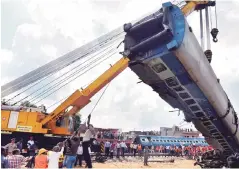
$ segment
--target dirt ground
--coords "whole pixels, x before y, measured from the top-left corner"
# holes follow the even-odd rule
[[[134,161],[128,162],[125,161],[121,162],[107,162],[103,164],[101,163],[93,163],[93,168],[200,168],[199,166],[195,166],[193,165],[195,161],[193,160],[177,159],[173,162],[175,163],[168,163],[150,162],[148,167],[143,165],[143,160],[142,162],[138,161]]]

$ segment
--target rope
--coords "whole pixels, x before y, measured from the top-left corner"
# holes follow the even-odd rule
[[[109,86],[110,82],[109,82],[102,93],[101,94],[101,95],[97,101],[93,108],[87,117],[93,113],[100,100],[101,100],[106,91]],[[88,118],[86,118],[84,122],[85,123]]]

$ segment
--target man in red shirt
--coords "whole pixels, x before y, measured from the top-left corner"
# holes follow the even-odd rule
[[[210,151],[214,149],[213,148],[212,146],[208,146],[208,150]]]

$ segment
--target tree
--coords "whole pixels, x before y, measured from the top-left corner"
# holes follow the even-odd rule
[[[21,106],[28,107],[37,108],[37,106],[33,104],[28,101],[25,101],[21,103]]]
[[[75,114],[77,115],[73,116],[74,126],[74,131],[78,131],[76,130],[80,127],[81,121],[81,115],[79,114]]]

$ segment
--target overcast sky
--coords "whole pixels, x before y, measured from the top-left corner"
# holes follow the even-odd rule
[[[132,21],[149,12],[154,11],[161,7],[161,1],[157,0],[97,0],[38,0],[26,1],[18,0],[1,0],[1,7],[1,85],[2,85],[44,64],[71,51],[87,42],[124,24],[124,23]],[[96,108],[92,116],[92,121],[96,126],[103,127],[111,127],[127,129],[153,129],[157,130],[161,126],[171,126],[174,124],[178,125],[182,122],[183,116],[176,113],[168,112],[173,109],[160,98],[151,88],[144,84],[137,84],[139,78],[129,69],[126,70],[113,80],[103,97]],[[239,111],[239,65],[238,43],[239,35],[239,12],[238,14],[239,4],[237,1],[218,1],[217,9],[218,13],[219,42],[212,45],[213,56],[212,65],[231,101],[235,109]],[[47,107],[69,95],[76,90],[89,83],[96,78],[108,68],[112,64],[122,57],[118,54],[100,65],[53,95],[41,102]],[[188,17],[188,21],[192,27],[196,36],[199,37],[199,13],[197,11]],[[89,114],[101,94],[102,91],[92,98],[92,102],[81,111],[83,118]],[[72,68],[68,68],[54,76],[59,78],[62,73]],[[28,93],[24,93],[20,98],[30,93],[28,90]],[[214,16],[211,24],[215,25]],[[50,110],[56,107],[52,106]]]

